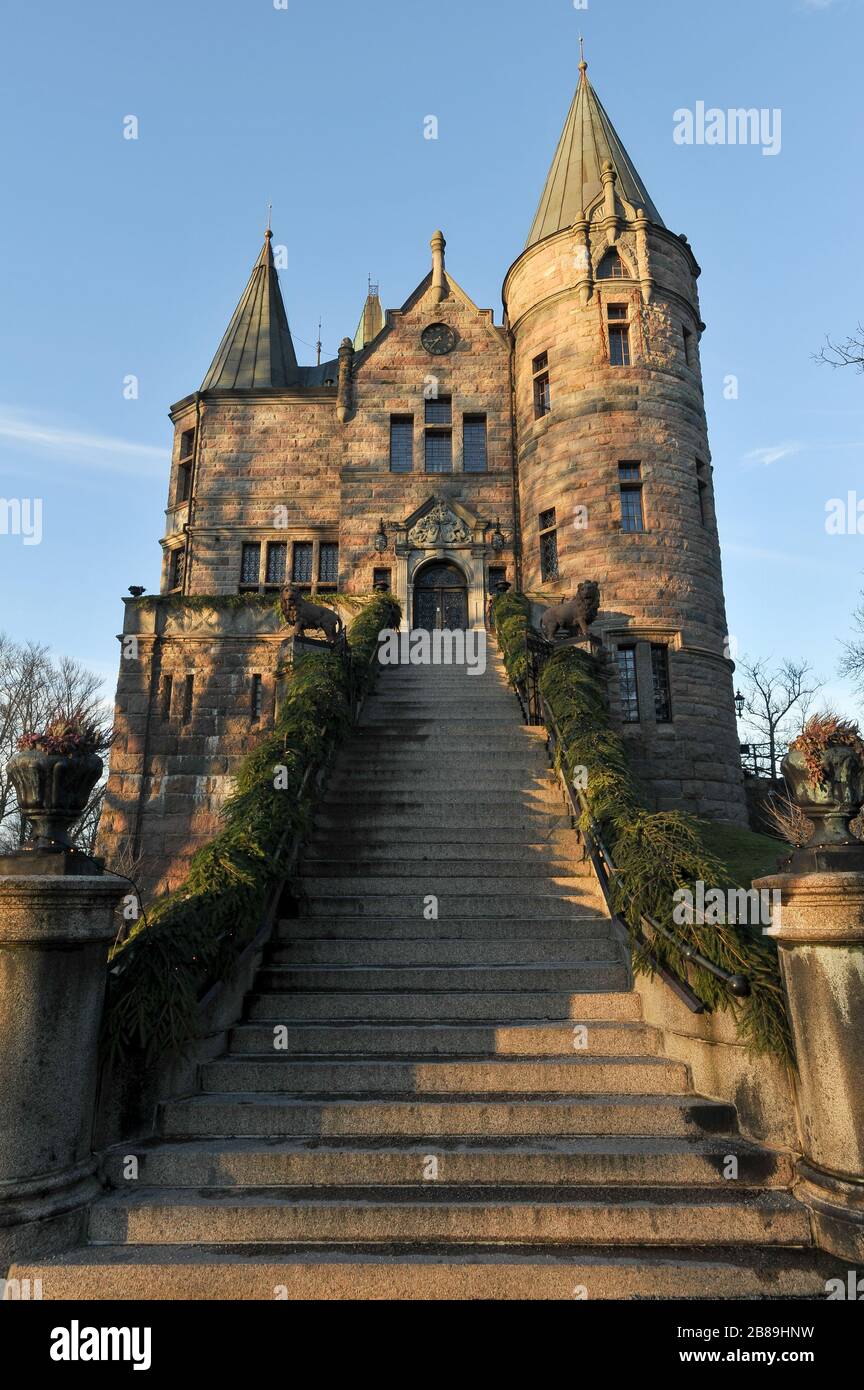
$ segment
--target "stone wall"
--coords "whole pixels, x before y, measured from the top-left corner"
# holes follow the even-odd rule
[[[178,886],[196,849],[220,829],[219,815],[238,763],[273,724],[283,671],[292,647],[277,609],[252,599],[238,607],[209,607],[174,598],[126,600],[115,714],[117,738],[111,753],[107,791],[97,851],[122,872],[132,863],[146,898]],[[260,714],[253,709],[253,679],[260,677]]]

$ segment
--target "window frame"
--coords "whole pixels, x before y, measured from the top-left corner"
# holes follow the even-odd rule
[[[414,472],[414,431],[415,423],[414,416],[409,414],[391,414],[390,419],[389,464],[389,472],[399,474],[408,474]],[[403,429],[407,435],[408,445],[407,452],[408,466],[394,466],[400,451],[394,448],[394,443],[396,432],[399,428]]]
[[[647,529],[644,500],[644,481],[641,461],[618,461],[618,483],[620,503],[620,512],[619,529],[621,533],[631,535],[644,534]],[[629,499],[636,497],[637,511],[631,511]],[[638,516],[639,525],[631,525],[627,523]]]
[[[674,723],[669,652],[669,646],[665,643],[654,642],[650,644],[650,655],[652,678],[652,693],[655,722],[659,725],[668,725]],[[657,660],[658,656],[660,660],[659,671]]]
[[[641,705],[638,676],[637,648],[635,643],[621,643],[616,646],[616,667],[618,678],[618,691],[623,723],[628,726],[641,725]]]
[[[488,473],[488,415],[484,412],[471,412],[463,414],[462,420],[462,472],[472,475],[479,475]],[[482,427],[482,466],[469,466],[468,431],[469,427]]]
[[[630,304],[616,301],[606,304],[606,317],[609,365],[618,369],[631,367],[633,363]],[[613,342],[621,342],[620,361],[616,359],[616,354],[613,348]]]
[[[544,510],[538,517],[541,583],[553,583],[560,580],[560,556],[558,550],[558,536],[557,507],[552,507]],[[554,562],[550,567],[547,563],[547,556],[546,549],[550,544],[554,551]]]
[[[542,419],[551,414],[551,384],[549,368],[549,355],[547,349],[532,360],[532,392],[535,421]]]

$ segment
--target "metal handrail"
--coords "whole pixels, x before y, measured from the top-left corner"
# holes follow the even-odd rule
[[[587,799],[581,789],[573,786],[566,773],[562,759],[563,743],[557,723],[540,690],[538,668],[539,643],[528,643],[531,683],[523,692],[517,682],[507,676],[518,698],[526,724],[541,724],[545,727],[554,751],[554,762],[576,829],[579,833],[611,915],[630,934],[634,935],[655,972],[695,1015],[711,1011],[689,984],[655,956],[651,949],[651,942],[644,934],[645,930],[668,941],[684,959],[704,970],[725,985],[735,998],[748,998],[751,993],[751,985],[746,976],[727,971],[702,955],[650,916],[640,913],[638,929],[621,920],[612,889],[612,879],[621,879],[622,875],[604,842],[600,829],[592,815]]]

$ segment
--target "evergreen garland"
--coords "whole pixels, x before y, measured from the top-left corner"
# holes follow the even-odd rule
[[[755,928],[722,925],[678,924],[673,921],[674,893],[702,881],[707,889],[739,887],[727,867],[704,849],[698,820],[681,812],[650,812],[629,766],[625,743],[612,724],[604,672],[596,659],[579,648],[554,651],[542,670],[539,688],[561,734],[559,757],[569,778],[578,767],[587,769],[587,820],[598,826],[621,875],[613,885],[613,906],[634,934],[642,917],[651,917],[709,960],[730,972],[745,974],[751,983],[751,997],[739,1001],[713,975],[687,961],[673,944],[657,935],[650,945],[655,959],[688,980],[709,1009],[733,1011],[739,1040],[753,1054],[772,1054],[790,1063],[792,1046],[776,946]],[[522,595],[510,593],[495,600],[492,612],[507,671],[517,684],[527,674],[530,604]],[[634,938],[634,971],[654,976],[657,969]]]
[[[112,956],[103,1040],[109,1058],[137,1052],[151,1061],[165,1053],[177,1053],[196,1035],[198,1001],[215,983],[228,977],[243,950],[258,935],[270,897],[284,878],[293,838],[308,827],[314,787],[303,790],[306,773],[321,763],[334,741],[346,734],[352,716],[349,676],[339,654],[323,652],[308,655],[293,671],[275,729],[243,760],[234,778],[234,791],[221,811],[225,829],[193,855],[185,883],[155,906]],[[398,603],[387,594],[372,598],[348,632],[356,694],[373,682],[379,632],[398,627],[401,615]],[[285,769],[276,785],[277,769]]]

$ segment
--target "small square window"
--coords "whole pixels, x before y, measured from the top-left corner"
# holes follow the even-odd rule
[[[380,592],[384,591],[391,592],[391,570],[388,568],[375,568],[373,571],[373,589]]]
[[[557,512],[554,507],[543,512],[539,516],[539,530],[544,531],[553,528],[557,525]]]
[[[194,453],[196,430],[192,428],[181,433],[179,459],[190,459]]]
[[[607,311],[609,320],[628,321],[628,306],[619,304],[610,304]]]
[[[452,398],[448,396],[438,396],[437,398],[427,399],[425,403],[425,421],[427,425],[439,425],[443,426],[452,424]]]
[[[543,352],[533,359],[532,366],[532,373],[536,375],[547,370],[548,366],[548,352]]]

